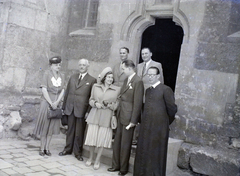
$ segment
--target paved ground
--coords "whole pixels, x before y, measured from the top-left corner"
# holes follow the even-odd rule
[[[99,170],[94,170],[92,166],[88,167],[85,166],[86,158],[84,158],[84,161],[79,161],[72,155],[62,156],[58,156],[58,154],[63,148],[65,143],[64,136],[60,135],[56,137],[54,135],[52,142],[52,146],[50,150],[52,154],[50,157],[46,156],[43,157],[38,154],[40,142],[37,140],[23,141],[15,139],[2,139],[0,142],[0,176],[4,176],[8,175],[15,176],[47,176],[51,175],[58,176],[109,176],[117,175],[117,172],[111,173],[106,170],[110,167],[101,163]],[[126,176],[131,176],[132,174],[130,173]]]
[[[72,155],[62,156],[58,156],[58,153],[63,150],[65,143],[65,136],[63,135],[53,136],[52,144],[50,150],[53,156],[41,156],[38,154],[39,150],[40,140],[35,140],[25,141],[14,139],[0,139],[0,176],[9,176],[7,175],[16,176],[47,176],[51,175],[58,176],[109,176],[118,175],[118,172],[111,173],[107,171],[108,166],[104,164],[101,165],[99,170],[94,170],[92,166],[88,167],[85,166],[86,158],[84,158],[84,162],[78,160]],[[189,176],[188,174],[178,170],[172,176]],[[132,173],[129,173],[125,176],[132,176]]]

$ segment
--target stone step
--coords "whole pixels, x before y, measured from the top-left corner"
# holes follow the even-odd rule
[[[174,172],[177,168],[177,164],[178,152],[181,145],[183,141],[181,140],[170,138],[169,137],[168,146],[167,165],[167,171],[166,171],[168,176],[173,176]],[[112,149],[104,149],[103,152],[101,159],[101,162],[107,165],[109,165],[109,167],[111,167],[112,161]],[[135,156],[136,145],[132,145],[132,150],[130,159],[129,164],[129,172],[133,173],[134,158]],[[83,156],[88,157],[89,155],[89,150],[88,146],[84,146],[83,155]],[[95,151],[95,158],[96,156],[96,152],[98,151]]]

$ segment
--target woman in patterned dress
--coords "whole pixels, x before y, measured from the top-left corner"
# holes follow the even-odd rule
[[[112,130],[110,126],[111,120],[113,113],[117,108],[118,104],[117,98],[120,92],[120,87],[113,85],[113,75],[112,70],[109,66],[101,72],[100,77],[100,83],[94,84],[92,89],[91,96],[89,102],[92,108],[88,115],[87,120],[88,128],[86,134],[85,145],[89,145],[90,154],[89,158],[86,163],[86,166],[90,166],[93,162],[93,156],[95,148],[99,149],[98,150],[96,159],[94,165],[94,169],[99,169],[100,165],[100,158],[102,154],[103,148],[111,148],[112,142]]]
[[[47,113],[50,106],[53,110],[60,106],[60,103],[64,94],[64,75],[59,72],[59,71],[61,67],[61,57],[59,56],[55,56],[49,59],[50,69],[45,72],[43,78],[40,88],[42,89],[42,99],[38,116],[38,118],[33,134],[35,136],[39,136],[40,134],[40,142],[41,140],[39,155],[44,156],[45,154],[49,156],[51,156],[51,154],[49,148],[53,133],[54,134],[59,134],[60,132],[60,119],[48,119],[47,117]]]

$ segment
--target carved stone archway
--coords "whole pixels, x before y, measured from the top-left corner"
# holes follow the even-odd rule
[[[189,34],[190,28],[188,20],[186,16],[182,11],[180,8],[180,0],[171,0],[167,2],[159,2],[159,0],[155,0],[155,3],[151,6],[146,8],[146,0],[138,0],[138,3],[136,4],[135,11],[131,14],[128,17],[125,21],[121,30],[120,38],[121,40],[129,43],[132,47],[133,52],[137,54],[133,54],[133,58],[139,58],[139,54],[141,42],[141,38],[142,34],[145,30],[147,28],[150,26],[155,24],[155,19],[158,18],[172,18],[175,23],[183,28],[184,35],[183,39],[183,43],[188,43],[189,39]],[[137,64],[137,62],[139,61],[135,60]]]

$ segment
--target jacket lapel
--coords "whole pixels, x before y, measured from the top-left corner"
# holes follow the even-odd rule
[[[80,83],[79,85],[78,82],[78,76],[76,82],[76,87],[79,88],[85,84],[88,78],[88,72],[83,78]]]
[[[127,84],[127,80],[129,79],[126,79],[124,83],[124,87],[125,87],[121,93],[121,95],[125,93],[130,87],[129,84],[130,86],[135,79],[136,77],[136,73],[130,81],[128,85]]]

